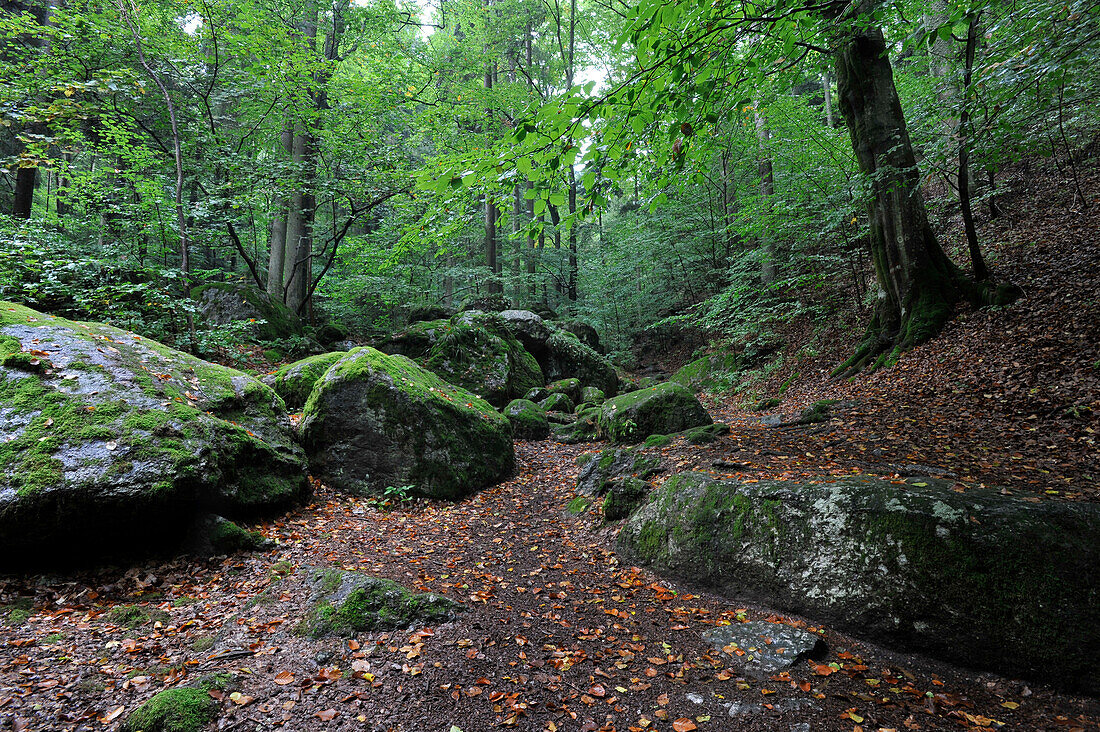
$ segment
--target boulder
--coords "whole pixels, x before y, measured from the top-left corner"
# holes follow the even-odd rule
[[[274,389],[283,399],[288,408],[297,410],[302,408],[307,400],[316,382],[332,365],[345,356],[347,352],[334,352],[309,357],[281,367],[276,373],[272,385]]]
[[[644,480],[660,472],[660,457],[634,450],[621,448],[613,448],[594,453],[587,453],[578,458],[581,468],[577,478],[576,489],[578,494],[596,497],[604,494],[608,487],[608,482],[618,478],[632,477]]]
[[[711,645],[715,654],[739,668],[748,675],[762,679],[794,667],[797,662],[824,651],[824,644],[818,634],[785,624],[766,621],[749,621],[716,626],[702,633],[702,638]]]
[[[626,558],[688,583],[809,617],[874,641],[1009,675],[1029,677],[1096,694],[1100,689],[1100,635],[1094,631],[1100,621],[1100,505],[1051,501],[1033,502],[980,488],[956,493],[951,482],[926,478],[903,483],[868,477],[831,478],[818,483],[717,481],[703,474],[685,473],[671,477],[624,525],[617,543]]]
[[[514,436],[521,439],[534,440],[543,440],[551,433],[546,413],[543,409],[533,402],[525,399],[512,400],[504,409],[503,413],[512,426]]]
[[[310,581],[313,588],[313,604],[299,628],[299,633],[316,637],[328,635],[351,635],[358,632],[399,629],[403,630],[425,625],[436,625],[453,619],[462,610],[462,606],[444,597],[430,593],[416,593],[392,581],[357,572],[334,569],[316,569],[311,571]]]
[[[548,417],[552,422],[556,415],[562,419],[557,426],[552,427],[552,438],[563,444],[573,444],[581,442],[588,442],[597,440],[597,422],[599,415],[599,408],[591,408],[575,415],[565,415],[558,413],[548,413]]]
[[[422,365],[452,383],[463,387],[477,394],[496,407],[501,407],[546,382],[536,360],[507,329],[499,316],[471,310],[454,316],[433,345]]]
[[[434,345],[449,326],[449,320],[438,319],[412,322],[405,328],[392,334],[382,341],[375,344],[378,350],[391,355],[402,355],[415,360],[426,359]]]
[[[0,480],[0,554],[8,563],[84,559],[158,549],[180,541],[195,516],[211,512],[235,517],[289,506],[307,494],[304,454],[295,440],[281,399],[271,389],[246,374],[181,353],[156,342],[110,326],[64,320],[9,303],[0,303],[0,462],[6,469]]]
[[[499,315],[507,327],[536,359],[547,379],[578,378],[582,386],[593,386],[608,394],[615,394],[618,389],[618,376],[610,362],[596,351],[583,343],[574,335],[553,325],[531,311],[521,310],[506,310]]]
[[[694,360],[679,369],[670,379],[696,392],[724,391],[730,389],[740,379],[743,362],[738,355],[726,352],[715,352]]]
[[[208,324],[220,326],[242,321],[263,320],[262,324],[257,322],[252,329],[252,336],[260,340],[275,340],[303,334],[303,326],[298,316],[284,305],[257,288],[242,284],[224,283],[210,283],[195,289],[192,293],[200,318]]]
[[[490,295],[475,296],[464,300],[459,309],[460,312],[477,311],[487,313],[498,313],[508,310],[510,306],[506,298],[500,294],[488,294]]]
[[[582,387],[580,402],[597,406],[606,401],[606,396],[603,391],[595,387],[589,386]]]
[[[589,324],[581,321],[569,321],[560,323],[560,328],[565,331],[573,334],[582,343],[600,354],[604,353],[597,330]]]
[[[568,396],[562,393],[551,393],[547,398],[539,402],[539,406],[546,412],[557,412],[569,414],[574,412],[575,406]]]
[[[566,379],[561,379],[547,384],[546,387],[547,394],[562,394],[566,396],[574,403],[580,402],[582,390],[580,380],[575,378],[570,378]]]
[[[628,393],[607,400],[600,406],[599,435],[620,443],[641,442],[649,435],[674,433],[697,427],[712,424],[712,419],[694,395],[684,386],[671,382],[665,382],[655,386]]]
[[[637,508],[644,503],[653,486],[648,482],[632,477],[628,477],[610,482],[604,500],[602,508],[605,521],[617,521],[626,518]]]
[[[380,493],[388,487],[411,486],[410,492],[432,498],[455,499],[507,477],[513,466],[512,428],[506,419],[479,397],[447,382],[403,356],[389,356],[371,348],[355,348],[323,374],[304,408],[300,431],[313,475],[336,489],[358,494]]]

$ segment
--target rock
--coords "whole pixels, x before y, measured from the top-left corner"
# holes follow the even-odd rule
[[[304,409],[300,430],[313,475],[334,488],[356,494],[379,493],[390,487],[411,486],[411,492],[433,498],[455,499],[505,478],[513,468],[512,429],[508,421],[486,402],[467,391],[446,382],[403,356],[389,356],[371,348],[354,349],[330,368],[318,382]]]
[[[554,328],[541,317],[530,311],[524,310],[505,310],[499,314],[513,334],[517,337],[527,350],[538,358],[541,352],[545,356],[546,342],[550,337]]]
[[[709,444],[714,442],[721,436],[729,434],[731,431],[729,425],[718,423],[692,428],[684,431],[678,434],[683,436],[688,443],[695,445]]]
[[[649,388],[621,395],[607,400],[600,408],[599,425],[599,435],[620,443],[641,442],[649,435],[674,433],[692,428],[713,424],[710,416],[691,392],[680,384],[666,382]]]
[[[449,326],[449,320],[414,321],[404,329],[390,335],[386,339],[375,344],[378,350],[391,355],[402,355],[415,360],[423,359],[427,357],[432,347],[439,339]]]
[[[577,462],[582,463],[577,480],[576,489],[578,494],[596,497],[605,493],[609,481],[620,478],[633,477],[644,480],[660,472],[660,458],[635,450],[620,448],[613,448],[594,453],[588,453],[580,457]]]
[[[120,727],[121,732],[200,732],[213,720],[218,716],[219,704],[209,694],[209,690],[204,688],[173,688],[160,691],[139,707],[133,711]]]
[[[1036,678],[1092,693],[1100,689],[1100,671],[1094,661],[1100,652],[1100,635],[1094,633],[1100,618],[1100,505],[1046,501],[1035,503],[985,490],[953,491],[953,483],[929,478],[902,484],[871,477],[837,478],[813,484],[772,481],[744,484],[687,473],[671,477],[648,503],[631,516],[618,536],[624,557],[682,581],[810,617],[877,642],[1011,675]]]
[[[561,379],[546,384],[546,391],[550,394],[562,394],[568,397],[572,403],[577,403],[581,401],[582,390],[580,380],[575,378],[569,378],[567,379]]]
[[[314,637],[329,635],[349,635],[360,632],[396,629],[411,629],[418,626],[439,624],[454,619],[463,607],[444,597],[430,593],[416,593],[392,581],[354,572],[335,569],[316,569],[311,572],[310,580],[314,591],[311,608],[299,628],[300,633]]]
[[[625,518],[644,502],[654,486],[638,478],[628,477],[609,481],[606,485],[608,486],[603,505],[603,514],[606,521],[617,521]]]
[[[539,406],[547,412],[559,412],[569,414],[574,412],[574,405],[568,396],[562,393],[551,393],[547,398],[539,402]]]
[[[581,321],[569,321],[558,324],[561,329],[572,334],[577,337],[579,341],[600,354],[604,353],[598,333],[594,327]]]
[[[0,303],[0,462],[6,469],[0,480],[0,555],[6,563],[87,561],[109,555],[159,550],[181,540],[194,516],[211,511],[237,517],[287,507],[308,494],[304,455],[295,440],[281,400],[269,387],[236,370],[212,364],[117,328],[47,316],[11,303]]]
[[[730,657],[720,656],[732,664],[740,667],[749,675],[759,678],[764,678],[792,667],[799,661],[823,647],[820,637],[816,634],[787,625],[764,621],[719,625],[702,633],[703,639],[712,645],[717,653],[721,654],[725,648],[733,648],[725,653]],[[732,649],[740,649],[745,655],[737,655]]]
[[[549,396],[549,392],[543,387],[537,387],[528,391],[523,398],[529,401],[536,402],[542,401]]]
[[[205,514],[196,518],[189,530],[185,545],[190,553],[199,556],[211,556],[228,554],[256,549],[265,546],[267,542],[261,534],[245,530],[224,517],[213,514]]]
[[[416,323],[382,343],[379,349],[386,353],[406,355],[449,382],[470,390],[498,408],[540,386],[546,381],[537,362],[523,347],[497,315],[477,311],[461,312],[449,320]]]
[[[262,320],[266,322],[253,325],[252,336],[260,340],[275,340],[303,334],[303,326],[299,318],[282,303],[272,298],[266,293],[252,286],[228,283],[210,283],[195,289],[192,293],[200,318],[208,324],[222,326],[241,321]]]
[[[581,391],[580,401],[595,406],[602,404],[606,400],[606,396],[602,390],[592,386],[584,386]]]
[[[550,430],[545,411],[533,402],[523,399],[518,399],[511,402],[504,408],[503,413],[508,419],[512,426],[514,436],[520,439],[535,440],[542,440],[549,436]]]
[[[563,422],[558,426],[552,428],[552,435],[554,439],[563,444],[572,444],[597,440],[597,422],[599,415],[599,409],[593,408],[585,412],[568,416],[568,422]],[[547,417],[552,419],[557,413],[550,413]]]
[[[345,356],[347,352],[333,352],[309,357],[281,367],[276,373],[272,385],[274,389],[283,399],[288,408],[298,410],[304,406],[317,380],[335,363]]]
[[[507,310],[501,313],[501,317],[506,325],[538,362],[547,379],[578,378],[582,386],[593,386],[608,394],[615,394],[618,389],[618,376],[610,362],[590,347],[584,344],[575,336],[553,325],[532,312],[523,310]]]
[[[410,306],[404,322],[410,324],[423,321],[447,320],[453,313],[453,311],[449,312],[446,308],[434,303],[423,303]]]
[[[740,377],[740,370],[743,366],[742,359],[737,355],[726,352],[715,352],[689,362],[670,377],[671,381],[678,383],[696,392],[724,391],[730,389]]]
[[[348,337],[348,333],[346,329],[341,326],[334,323],[327,323],[318,329],[317,334],[317,339],[323,346],[332,346],[333,344],[345,341]]]

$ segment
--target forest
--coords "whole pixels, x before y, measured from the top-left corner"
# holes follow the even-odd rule
[[[1086,0],[328,0],[0,0],[0,672],[0,729],[180,732],[220,729],[699,731],[1100,730],[1100,448],[1100,6]]]

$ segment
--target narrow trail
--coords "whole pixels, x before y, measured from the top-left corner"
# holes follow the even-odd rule
[[[612,530],[591,516],[572,517],[564,508],[573,494],[576,456],[594,447],[519,442],[514,479],[455,504],[410,503],[391,510],[318,487],[314,503],[259,529],[280,543],[275,551],[216,560],[151,563],[131,570],[3,580],[0,591],[33,598],[32,614],[22,626],[0,628],[0,729],[57,730],[113,730],[127,713],[161,689],[213,671],[232,671],[240,680],[235,694],[223,696],[217,730],[337,730],[474,732],[502,727],[524,730],[713,730],[778,731],[992,729],[1083,730],[1100,728],[1097,701],[1060,695],[1042,687],[968,672],[915,656],[893,654],[822,628],[828,655],[765,681],[740,677],[731,657],[707,647],[699,634],[716,623],[760,618],[812,628],[803,620],[724,600],[666,582],[622,563],[613,550]],[[294,632],[308,605],[307,569],[318,565],[357,569],[460,600],[467,609],[457,620],[437,628],[314,640]],[[130,630],[111,621],[111,608],[131,604],[160,617]],[[734,438],[688,453],[703,462],[736,447]]]

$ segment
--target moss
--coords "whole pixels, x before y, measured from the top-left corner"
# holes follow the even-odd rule
[[[603,503],[603,516],[608,521],[617,521],[625,518],[639,506],[643,504],[651,488],[650,484],[635,478],[627,478],[612,484]]]
[[[577,496],[570,501],[567,505],[567,511],[575,516],[586,512],[592,502],[589,498],[582,496]]]
[[[345,352],[333,352],[309,357],[284,366],[276,372],[274,389],[284,400],[290,408],[300,408],[305,404],[316,383],[332,365],[348,354]]]
[[[769,410],[779,406],[783,402],[780,398],[772,398],[766,399],[758,402],[751,407],[752,411],[760,412]]]
[[[216,640],[214,636],[201,636],[191,641],[191,649],[197,653],[205,653],[215,646]]]
[[[170,615],[165,611],[155,608],[148,608],[137,605],[119,605],[110,609],[105,616],[108,623],[133,629],[143,625],[157,622],[166,623],[170,620]]]
[[[417,624],[443,622],[451,618],[460,607],[448,599],[430,594],[417,594],[392,581],[338,570],[320,570],[313,575],[321,597],[314,606],[300,628],[302,632],[315,637],[331,634],[346,635],[356,632],[407,627]]]
[[[545,412],[536,404],[530,401],[522,399],[512,400],[502,411],[511,424],[515,436],[522,439],[543,439],[549,434],[550,430]]]
[[[33,613],[33,601],[29,598],[20,598],[13,603],[0,607],[0,621],[8,625],[14,626],[23,624]]]
[[[658,434],[656,435],[651,435],[645,439],[644,444],[645,447],[662,447],[670,445],[672,442],[672,436]]]
[[[209,695],[207,689],[175,688],[159,692],[133,712],[120,727],[123,732],[199,732],[217,716],[218,705]]]

